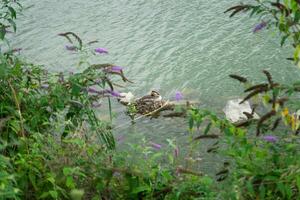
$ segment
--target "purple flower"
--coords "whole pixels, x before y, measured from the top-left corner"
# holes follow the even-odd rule
[[[254,29],[253,28],[253,33],[256,33],[261,30],[267,26],[267,22],[262,21],[260,24],[256,25]]]
[[[79,49],[77,47],[72,45],[73,46],[69,45],[67,45],[65,46],[66,50],[71,51],[76,51]]]
[[[95,89],[90,87],[87,89],[88,92],[98,94],[96,93],[100,92]]]
[[[278,140],[279,139],[275,136],[269,135],[268,136],[264,136],[263,139],[268,142],[277,142]]]
[[[180,92],[178,90],[175,94],[175,100],[178,101],[179,101],[183,99],[183,94]]]
[[[90,93],[99,94],[103,94],[107,92],[106,89],[104,92],[103,90],[101,91],[96,90],[95,88],[90,87],[86,89],[88,90],[87,91]]]
[[[106,92],[110,93],[112,96],[117,97],[121,97],[120,93],[112,90],[106,90]]]
[[[152,142],[150,142],[150,145],[155,149],[160,150],[162,147],[162,145]]]
[[[103,54],[108,54],[108,50],[104,48],[96,48],[95,51],[96,53]]]
[[[113,72],[121,72],[123,69],[123,67],[119,66],[112,66],[110,70]]]

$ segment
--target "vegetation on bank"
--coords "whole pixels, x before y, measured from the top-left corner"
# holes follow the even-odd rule
[[[174,140],[168,139],[169,146],[162,152],[160,144],[150,143],[142,138],[141,144],[130,144],[127,149],[116,150],[116,143],[112,133],[113,127],[111,123],[99,119],[95,110],[105,98],[109,102],[120,95],[115,89],[119,86],[112,81],[112,76],[120,77],[124,81],[130,81],[125,77],[121,67],[109,64],[90,64],[87,57],[109,53],[103,48],[91,48],[92,42],[85,43],[82,39],[72,32],[58,34],[68,40],[67,50],[86,55],[80,64],[86,67],[82,72],[68,74],[55,74],[47,72],[40,66],[25,62],[14,54],[19,49],[10,49],[6,37],[7,33],[16,30],[15,20],[21,6],[17,0],[1,0],[0,40],[1,38],[0,66],[0,199],[105,199],[224,199],[300,199],[300,162],[299,139],[300,121],[297,112],[300,108],[299,100],[300,82],[290,85],[278,83],[268,71],[263,71],[267,80],[261,83],[255,83],[238,75],[229,76],[242,83],[245,89],[245,100],[251,100],[257,105],[256,110],[262,117],[258,120],[253,118],[253,113],[245,113],[249,120],[237,126],[209,111],[205,111],[200,108],[191,108],[187,111],[189,134],[188,146],[179,147]],[[227,10],[233,16],[241,12],[248,12],[252,15],[260,15],[260,23],[253,29],[254,34],[267,27],[280,32],[282,46],[285,43],[295,49],[294,54],[289,60],[299,66],[300,52],[300,2],[296,0],[272,1],[254,0],[252,4],[239,4]],[[217,141],[206,151],[224,156],[223,167],[219,169],[215,176],[206,175],[192,167],[197,159],[195,155],[201,142],[210,138]],[[185,155],[180,149],[188,149]]]

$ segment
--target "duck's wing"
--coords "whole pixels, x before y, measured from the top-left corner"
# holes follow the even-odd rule
[[[153,100],[153,96],[150,95],[146,95],[142,97],[137,100],[138,101],[144,101],[149,100]]]

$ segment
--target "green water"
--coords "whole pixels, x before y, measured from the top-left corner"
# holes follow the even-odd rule
[[[94,62],[108,62],[123,66],[126,74],[135,84],[128,84],[123,91],[131,91],[137,96],[142,95],[153,89],[157,89],[166,98],[173,98],[175,91],[182,91],[187,99],[197,100],[201,102],[202,107],[208,107],[220,113],[227,100],[241,95],[241,87],[229,78],[227,74],[234,73],[250,76],[255,76],[257,80],[262,78],[261,69],[270,69],[275,78],[281,81],[290,82],[300,78],[300,72],[288,61],[284,59],[292,54],[286,47],[280,48],[278,37],[269,29],[253,35],[252,30],[257,22],[244,15],[230,19],[223,11],[241,0],[112,0],[42,0],[24,0],[25,7],[29,6],[18,21],[19,28],[12,46],[23,48],[22,55],[29,60],[42,64],[49,70],[67,72],[80,70],[76,64],[78,56],[64,50],[65,40],[56,35],[61,32],[72,31],[79,34],[86,41],[99,40],[97,46],[107,48],[110,53],[106,56],[99,56]],[[134,138],[138,135],[144,136],[158,143],[165,143],[165,138],[174,137],[181,141],[185,141],[186,123],[183,119],[143,119],[134,125],[126,124],[129,120],[124,116],[122,107],[115,105],[116,118],[115,123],[121,127],[116,130],[116,134],[124,134]]]

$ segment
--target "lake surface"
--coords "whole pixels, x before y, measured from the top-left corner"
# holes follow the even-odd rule
[[[62,32],[73,31],[82,37],[84,41],[99,40],[95,47],[106,47],[109,51],[109,55],[99,56],[93,61],[100,63],[109,62],[117,65],[124,66],[126,74],[135,84],[128,84],[123,91],[131,91],[137,96],[144,95],[152,89],[159,90],[163,97],[172,99],[176,91],[182,91],[186,98],[200,101],[203,108],[208,107],[220,113],[227,100],[240,96],[242,87],[227,76],[232,73],[240,74],[258,79],[262,79],[261,69],[270,69],[275,78],[281,81],[289,82],[300,78],[299,70],[286,60],[292,54],[286,47],[280,48],[278,37],[270,30],[265,30],[257,34],[253,34],[252,30],[257,21],[243,14],[230,19],[223,11],[241,0],[124,0],[42,0],[24,0],[25,11],[18,21],[18,29],[13,46],[23,48],[22,55],[30,61],[41,64],[51,71],[66,72],[83,70],[77,66],[78,56],[64,50],[66,40],[56,35]],[[158,143],[165,143],[165,139],[174,137],[178,140],[186,137],[186,122],[181,119],[158,119],[153,120],[143,119],[134,125],[130,125],[129,120],[123,113],[124,108],[116,105],[115,110],[117,117],[115,122],[119,127],[116,134],[124,134],[135,139],[139,135],[144,136]]]

